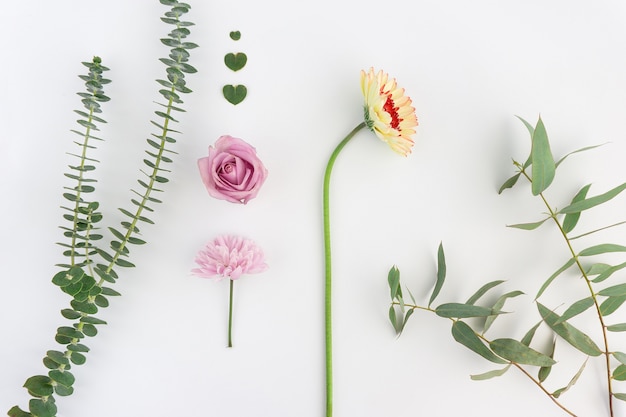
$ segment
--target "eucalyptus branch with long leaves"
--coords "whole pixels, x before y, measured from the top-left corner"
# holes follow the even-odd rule
[[[197,72],[188,62],[190,49],[197,48],[196,44],[185,41],[193,23],[180,20],[190,9],[190,5],[173,0],[160,0],[161,4],[171,7],[160,20],[174,27],[166,38],[160,40],[171,49],[169,57],[160,59],[166,66],[167,79],[157,81],[163,88],[159,92],[165,101],[155,113],[158,121],[150,121],[158,129],[147,142],[150,147],[146,151],[148,157],[142,161],[148,169],[140,171],[145,175],[138,180],[140,191],[132,190],[138,198],[132,198],[133,210],[119,209],[129,219],[121,223],[122,229],[108,228],[114,237],[107,250],[95,244],[104,237],[96,231],[96,224],[102,220],[98,202],[87,200],[87,195],[95,190],[95,179],[91,177],[97,161],[89,152],[95,148],[91,141],[103,140],[93,135],[98,129],[97,123],[106,123],[101,115],[100,103],[110,100],[104,93],[103,86],[110,81],[101,76],[108,69],[102,65],[98,56],[90,63],[83,63],[89,70],[88,74],[79,77],[85,81],[86,91],[78,93],[86,110],[75,111],[82,118],[77,121],[82,130],[71,130],[82,137],[82,142],[76,142],[81,152],[72,155],[78,159],[78,164],[69,166],[70,172],[64,175],[75,182],[62,196],[72,204],[62,208],[67,212],[63,217],[70,224],[61,227],[70,243],[60,243],[69,261],[58,265],[63,269],[53,276],[52,282],[71,297],[70,307],[61,311],[62,316],[73,323],[57,328],[55,341],[62,346],[61,350],[48,350],[42,362],[48,370],[47,375],[36,375],[27,379],[24,386],[32,397],[26,411],[15,405],[8,412],[9,417],[55,417],[57,413],[56,396],[70,396],[74,391],[75,376],[70,372],[72,366],[85,364],[88,349],[84,338],[96,336],[97,326],[107,323],[96,316],[100,308],[109,307],[108,297],[121,295],[104,283],[114,284],[118,278],[116,267],[134,267],[129,260],[129,245],[140,245],[146,242],[137,236],[140,232],[137,224],[141,222],[151,224],[155,223],[144,213],[153,211],[152,205],[162,201],[152,195],[163,191],[156,186],[168,182],[166,164],[172,163],[171,155],[176,153],[170,148],[176,141],[171,134],[177,132],[170,127],[178,121],[172,115],[184,111],[180,106],[183,102],[180,95],[192,92],[186,85],[185,74]]]
[[[577,226],[582,213],[608,202],[626,190],[626,182],[603,193],[588,198],[589,184],[581,188],[561,210],[550,204],[545,192],[553,182],[559,165],[571,155],[598,147],[592,146],[573,151],[555,162],[543,121],[540,117],[535,127],[521,119],[531,135],[531,153],[524,163],[512,161],[518,171],[501,186],[499,193],[516,185],[521,177],[530,183],[532,195],[541,199],[547,210],[545,217],[536,222],[513,224],[508,227],[524,230],[534,230],[546,223],[552,222],[562,237],[570,256],[565,263],[542,283],[534,299],[541,320],[519,340],[508,338],[490,340],[484,335],[500,314],[506,300],[521,295],[520,290],[502,294],[493,305],[482,307],[474,304],[487,292],[500,285],[503,281],[493,281],[484,285],[464,303],[446,303],[432,309],[431,304],[442,288],[445,278],[445,259],[442,245],[439,249],[438,274],[433,292],[427,306],[419,306],[411,294],[412,304],[405,303],[402,294],[398,269],[393,266],[388,275],[392,303],[389,312],[389,319],[399,335],[415,310],[425,310],[453,320],[452,335],[455,340],[491,362],[505,364],[504,368],[471,377],[478,381],[501,376],[512,367],[520,370],[545,394],[568,415],[575,416],[574,412],[562,404],[561,396],[573,387],[583,373],[588,360],[594,358],[602,358],[605,370],[607,409],[609,417],[615,417],[614,399],[626,400],[626,393],[616,392],[616,383],[626,380],[626,353],[615,349],[610,342],[610,332],[626,332],[626,322],[611,322],[609,316],[619,310],[626,300],[626,282],[605,286],[604,282],[626,267],[626,263],[608,264],[602,257],[607,254],[626,252],[626,246],[613,243],[592,244],[581,250],[575,249],[574,241],[625,223],[621,221],[573,236],[572,233]],[[564,275],[568,271],[580,278],[589,295],[579,300],[564,302],[567,306],[561,314],[541,303],[539,299],[558,277]],[[556,363],[554,359],[557,341],[564,342],[584,355],[584,359],[567,384],[556,389],[548,389],[546,381]],[[589,312],[595,317],[601,340],[597,341],[573,325],[569,320]],[[541,352],[530,347],[536,331],[542,324],[549,327],[553,340],[547,352]],[[477,331],[461,319],[479,316],[484,319],[483,329]],[[536,377],[522,365],[536,366]]]

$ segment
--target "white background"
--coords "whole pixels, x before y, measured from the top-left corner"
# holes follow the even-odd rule
[[[331,200],[335,286],[335,416],[556,416],[565,415],[517,370],[487,382],[472,382],[468,376],[495,368],[451,339],[449,321],[421,312],[415,314],[398,340],[388,322],[387,270],[397,263],[404,282],[423,304],[434,282],[436,247],[443,240],[448,261],[448,279],[438,301],[463,301],[482,284],[495,279],[508,280],[493,296],[517,288],[529,294],[506,303],[515,314],[497,320],[490,337],[521,337],[538,319],[532,299],[541,283],[567,259],[566,247],[550,224],[532,233],[506,228],[506,224],[540,220],[545,209],[524,184],[498,196],[498,186],[513,173],[511,158],[525,159],[529,150],[529,136],[515,114],[534,122],[541,113],[557,157],[582,146],[611,142],[602,148],[574,156],[560,167],[548,197],[561,208],[582,185],[593,182],[590,194],[598,194],[626,181],[624,117],[626,110],[626,7],[621,1],[543,0],[507,1],[484,0],[338,1],[196,1],[188,19],[196,23],[190,40],[202,46],[192,52],[191,62],[200,72],[187,80],[194,93],[186,97],[173,173],[151,227],[143,227],[148,245],[131,249],[136,268],[124,271],[115,289],[124,294],[98,315],[110,323],[86,343],[92,348],[85,366],[74,367],[76,393],[58,400],[59,416],[322,416],[324,404],[323,319],[323,271],[321,189],[323,170],[333,148],[363,117],[358,71],[372,66],[394,75],[412,98],[420,121],[413,155],[403,159],[369,133],[361,132],[338,158],[334,173]],[[99,160],[97,197],[105,215],[104,226],[116,226],[122,218],[116,207],[128,207],[158,97],[155,79],[165,77],[158,59],[169,52],[157,41],[169,29],[158,20],[166,8],[155,1],[29,1],[5,4],[0,82],[2,134],[0,233],[2,239],[0,287],[0,410],[27,405],[28,395],[21,386],[27,377],[45,372],[41,359],[47,350],[58,348],[53,339],[56,327],[66,323],[58,313],[70,300],[49,282],[61,257],[62,194],[75,125],[83,62],[98,54],[111,70],[101,136],[107,139],[93,155]],[[223,133],[240,137],[256,147],[270,174],[257,199],[242,207],[208,197],[198,174],[195,160]],[[192,277],[193,257],[203,244],[223,232],[251,237],[265,249],[270,270],[236,282],[234,348],[226,349],[228,284]],[[601,359],[592,359],[577,386],[562,398],[579,416],[608,416]],[[581,280],[565,274],[541,301],[553,308],[586,296]],[[626,202],[622,195],[609,204],[582,217],[580,232],[623,220]],[[556,355],[562,364],[546,383],[551,390],[564,386],[585,358],[559,342]],[[233,107],[220,95],[223,84],[246,84],[250,93],[242,104]],[[241,51],[248,55],[248,66],[235,74],[223,65],[224,54]],[[624,243],[623,227],[576,244]],[[597,320],[590,314],[572,321],[598,340]],[[626,349],[623,335],[611,334],[612,349]],[[240,29],[243,39],[234,43],[227,34]],[[618,403],[617,415],[626,415],[626,407]],[[543,328],[538,341],[550,338]],[[618,312],[609,323],[623,321]]]

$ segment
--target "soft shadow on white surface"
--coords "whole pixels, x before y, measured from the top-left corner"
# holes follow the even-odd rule
[[[514,172],[510,158],[525,159],[529,146],[528,134],[515,114],[534,122],[541,113],[557,156],[587,145],[611,142],[600,149],[576,156],[563,165],[551,199],[562,208],[575,190],[591,181],[596,194],[626,181],[624,121],[626,106],[626,13],[620,1],[458,1],[320,1],[304,3],[244,0],[237,2],[191,2],[192,40],[200,45],[190,61],[200,71],[188,79],[193,92],[186,101],[172,179],[154,218],[156,226],[144,228],[148,245],[132,249],[136,269],[124,270],[115,288],[123,294],[99,315],[110,323],[88,344],[92,349],[84,366],[72,368],[77,378],[75,395],[57,400],[61,416],[153,416],[186,415],[317,417],[323,414],[323,262],[321,220],[321,182],[325,163],[334,147],[363,117],[358,72],[371,66],[389,71],[412,97],[420,121],[413,155],[400,158],[369,133],[360,133],[341,154],[335,167],[331,197],[335,286],[335,416],[496,416],[563,415],[550,401],[515,371],[495,381],[471,382],[468,375],[491,370],[490,365],[452,340],[447,321],[417,313],[397,340],[387,319],[387,270],[396,263],[405,283],[423,300],[434,281],[436,248],[443,240],[448,258],[448,280],[440,300],[464,300],[487,280],[507,279],[506,290],[519,289],[530,295],[513,300],[508,307],[523,314],[504,319],[494,331],[519,338],[537,320],[531,298],[542,281],[565,261],[565,248],[552,228],[531,232],[507,229],[504,225],[539,220],[544,208],[522,187],[497,196],[498,186]],[[0,387],[0,411],[28,402],[22,385],[27,376],[44,372],[41,360],[47,350],[56,348],[53,337],[68,299],[49,282],[61,259],[61,195],[72,136],[83,62],[98,54],[111,70],[102,136],[107,140],[99,146],[98,191],[107,226],[122,220],[116,207],[127,206],[148,135],[162,66],[157,60],[168,51],[157,42],[167,28],[158,21],[165,8],[156,1],[11,2],[0,32],[5,40],[1,80],[4,163],[0,165],[0,234],[2,238],[0,294],[1,356],[6,360]],[[242,207],[208,197],[197,172],[196,161],[224,133],[253,143],[270,174],[257,199]],[[238,233],[254,239],[265,249],[270,270],[237,282],[233,349],[226,349],[227,285],[191,277],[194,254],[205,242],[222,233]],[[565,401],[582,416],[605,416],[602,369],[596,361]],[[248,85],[248,98],[235,108],[223,99],[220,88],[227,83]],[[623,220],[624,196],[584,225]],[[239,51],[248,54],[247,67],[234,74],[223,65],[224,53]],[[571,277],[550,300],[554,305],[579,295],[578,282]],[[562,357],[575,370],[580,356],[564,348]],[[623,244],[623,229],[614,229],[609,238]],[[240,30],[243,38],[236,43],[227,36],[231,30]],[[614,347],[624,349],[626,341],[617,334]],[[572,375],[556,375],[562,386]]]

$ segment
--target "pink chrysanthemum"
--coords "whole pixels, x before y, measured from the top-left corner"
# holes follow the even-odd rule
[[[395,152],[405,156],[409,154],[414,143],[411,136],[416,133],[415,128],[418,124],[415,109],[412,105],[412,100],[405,93],[404,89],[398,87],[395,79],[390,79],[387,73],[380,71],[376,74],[371,67],[368,72],[361,71],[361,87],[365,102],[364,108],[366,125],[371,130],[383,141],[387,143]]]
[[[204,278],[216,278],[220,280],[224,278],[228,278],[232,280],[236,280],[243,274],[250,274],[259,273],[265,271],[268,267],[264,259],[264,254],[261,248],[251,240],[236,236],[226,235],[218,237],[206,245],[196,256],[195,261],[199,267],[192,270],[195,275]]]

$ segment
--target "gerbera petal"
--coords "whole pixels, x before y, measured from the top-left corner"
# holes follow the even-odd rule
[[[389,145],[391,149],[405,156],[409,154],[414,143],[411,137],[415,132],[414,128],[419,124],[410,97],[406,96],[404,88],[399,88],[395,79],[390,79],[388,74],[381,70],[377,74],[372,67],[368,72],[361,70],[361,89],[365,100],[364,111],[366,124],[378,137]]]

